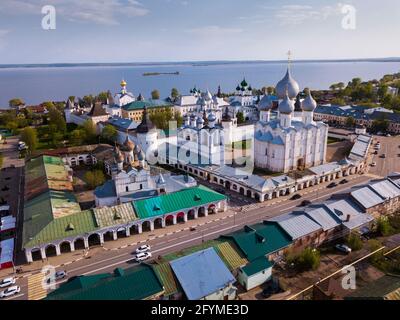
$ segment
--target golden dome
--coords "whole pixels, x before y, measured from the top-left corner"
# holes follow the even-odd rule
[[[127,86],[127,82],[124,80],[122,80],[120,84],[122,88],[123,87],[126,87]]]

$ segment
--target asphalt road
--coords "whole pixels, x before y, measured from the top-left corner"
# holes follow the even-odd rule
[[[160,239],[151,239],[146,242],[152,246],[152,250],[153,258],[178,251],[185,248],[200,244],[204,241],[218,238],[221,235],[240,229],[245,225],[249,225],[260,222],[266,219],[292,211],[304,200],[309,200],[315,203],[322,202],[335,193],[343,192],[353,186],[367,183],[371,178],[367,175],[359,175],[347,178],[351,181],[344,185],[339,185],[335,188],[331,189],[326,188],[327,183],[303,190],[297,193],[304,194],[301,199],[294,201],[287,198],[283,199],[278,203],[274,200],[257,205],[257,207],[248,211],[232,211],[232,215],[223,220],[196,227],[196,231],[185,230],[173,235],[167,235]],[[133,260],[133,251],[137,248],[133,247],[129,247],[113,251],[101,251],[90,257],[90,259],[84,259],[57,270],[66,270],[69,277],[80,275],[86,275],[111,272],[117,267],[125,268],[137,264]],[[26,300],[28,297],[28,277],[17,280],[17,285],[21,286],[21,294],[7,299],[12,300]],[[318,191],[313,191],[313,188],[318,188]],[[57,283],[59,284],[68,280],[64,280]],[[197,222],[202,223],[200,218]]]
[[[387,137],[375,136],[374,146],[377,141],[379,141],[381,145],[381,149],[378,151],[378,155],[373,155],[373,161],[377,163],[376,167],[371,167],[369,172],[376,175],[381,176],[386,176],[390,173],[396,172],[400,172],[400,137]],[[386,154],[386,158],[381,158],[382,154]]]

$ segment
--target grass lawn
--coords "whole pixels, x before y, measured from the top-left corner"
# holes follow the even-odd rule
[[[335,138],[329,137],[328,138],[327,143],[330,144],[331,144],[342,141],[343,140]]]
[[[215,240],[209,240],[200,245],[195,246],[185,249],[176,252],[163,256],[163,260],[167,261],[171,261],[181,257],[186,256],[199,251],[212,247],[216,246],[227,241]]]

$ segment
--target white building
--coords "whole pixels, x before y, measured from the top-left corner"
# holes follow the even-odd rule
[[[252,88],[246,81],[244,78],[243,80],[236,88],[235,94],[230,100],[230,111],[232,116],[237,114],[240,111],[243,115],[246,121],[258,120],[258,110],[256,106],[258,97],[253,95]]]
[[[314,122],[313,115],[317,104],[309,92],[306,97],[301,103],[302,112],[295,114],[295,100],[299,93],[299,86],[296,81],[292,78],[289,67],[286,74],[276,87],[277,96],[280,100],[277,119],[271,120],[270,113],[272,106],[271,100],[268,96],[264,96],[259,105],[260,113],[260,120],[257,124],[255,130],[255,166],[277,172],[285,172],[320,165],[325,162],[327,148],[328,126],[322,122]]]

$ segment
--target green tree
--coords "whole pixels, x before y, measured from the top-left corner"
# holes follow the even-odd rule
[[[15,99],[11,99],[9,102],[9,106],[14,108],[25,104],[23,100],[19,98],[13,98]]]
[[[86,141],[89,143],[94,143],[97,136],[97,131],[96,126],[93,121],[89,120],[87,120],[83,123],[82,127],[85,132],[86,136]]]
[[[361,238],[357,234],[353,233],[352,233],[348,236],[347,240],[347,244],[353,251],[357,251],[361,249],[362,249],[363,245]]]
[[[50,108],[48,115],[50,125],[55,125],[57,131],[63,134],[65,134],[66,130],[66,123],[64,118],[62,114],[55,108]]]
[[[51,124],[48,126],[50,142],[52,147],[57,148],[62,147],[63,145],[64,134],[61,132],[60,132],[58,127],[54,124]]]
[[[238,125],[239,124],[241,124],[245,122],[245,119],[243,113],[239,111],[236,115]]]
[[[86,134],[85,130],[81,129],[76,129],[72,131],[70,135],[70,143],[75,146],[79,146],[83,144],[83,143],[86,139]]]
[[[4,157],[2,153],[0,153],[0,170],[2,168],[4,160]]]
[[[94,171],[89,171],[85,173],[84,178],[89,187],[89,188],[93,189],[103,184],[106,180],[103,171],[99,170],[92,170]]]
[[[160,98],[160,92],[158,90],[154,90],[151,92],[151,96],[153,100],[159,100]]]
[[[28,148],[28,152],[32,153],[33,152],[36,150],[38,144],[37,131],[34,129],[30,127],[25,127],[21,132],[20,137],[21,135],[21,140],[25,143]]]
[[[54,108],[56,108],[53,102],[49,101],[45,101],[47,102],[43,102],[42,105],[44,107],[49,111]]]
[[[376,231],[382,236],[387,236],[391,234],[392,228],[388,219],[387,218],[382,216],[376,222]]]
[[[115,142],[118,136],[118,132],[115,127],[109,124],[103,128],[103,129],[101,134],[102,138],[108,141]]]
[[[82,98],[82,99],[84,103],[87,107],[91,106],[94,102],[95,98],[91,95],[87,95]]]
[[[14,121],[9,121],[11,122],[6,123],[5,127],[14,134],[18,133],[17,132],[18,127],[18,123],[15,119]]]
[[[303,250],[300,254],[294,255],[290,254],[287,256],[287,260],[288,264],[292,264],[293,263],[296,269],[300,271],[315,270],[319,267],[320,263],[320,254],[318,250],[307,247],[307,248]]]
[[[179,97],[179,93],[178,89],[174,88],[171,90],[171,96],[174,100],[175,99]]]

